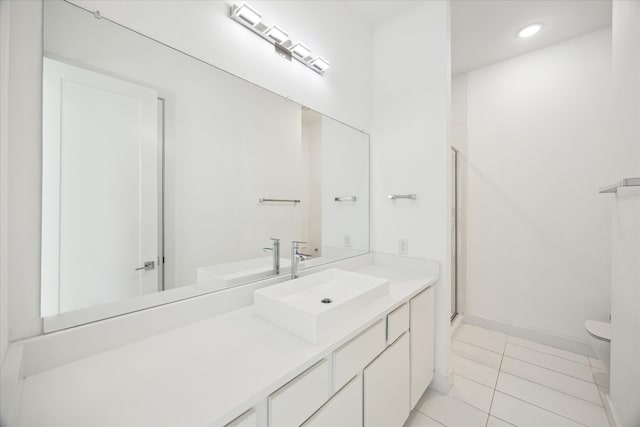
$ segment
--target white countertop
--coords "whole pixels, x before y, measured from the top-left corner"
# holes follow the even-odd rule
[[[311,365],[365,329],[404,301],[436,282],[436,276],[422,272],[372,265],[354,270],[361,273],[390,279],[390,293],[376,301],[331,337],[317,344],[310,343],[254,315],[252,305],[172,330],[27,377],[23,380],[19,420],[19,426],[202,426],[227,422],[257,403]]]

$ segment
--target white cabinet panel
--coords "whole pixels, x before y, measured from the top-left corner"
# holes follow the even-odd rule
[[[434,357],[434,291],[432,287],[413,298],[410,302],[411,358],[411,408],[414,408],[420,398],[432,380],[433,379]]]
[[[257,417],[256,413],[254,409],[251,409],[246,412],[224,427],[257,427]]]
[[[409,329],[410,315],[409,304],[405,303],[392,312],[387,317],[387,343],[390,344],[396,340],[403,333]]]
[[[338,349],[333,353],[333,389],[336,390],[340,388],[363,369],[367,364],[383,351],[386,346],[385,329],[385,320],[380,320],[364,332]]]
[[[269,425],[273,427],[280,427],[299,426],[310,416],[327,401],[330,395],[330,382],[329,363],[324,359],[269,396],[268,401]]]
[[[363,383],[362,376],[359,375],[354,378],[304,424],[304,427],[353,427],[362,426],[363,422]]]
[[[409,416],[410,410],[410,344],[409,333],[405,333],[364,370],[364,427],[401,427]]]

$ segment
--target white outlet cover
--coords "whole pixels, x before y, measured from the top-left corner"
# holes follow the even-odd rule
[[[349,234],[345,234],[344,237],[344,247],[347,248],[351,248],[351,235]]]
[[[408,254],[408,239],[399,239],[398,252],[399,254],[403,254],[404,255]]]

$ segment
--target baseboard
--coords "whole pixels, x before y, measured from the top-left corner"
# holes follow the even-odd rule
[[[543,344],[591,357],[596,357],[590,345],[587,341],[582,341],[529,328],[493,319],[467,314],[465,313],[464,322],[473,325],[494,330],[517,337],[537,342]]]
[[[609,422],[612,423],[611,427],[623,427],[614,405],[612,401],[609,393],[608,393],[602,395],[604,399],[605,408],[610,416],[609,418]]]
[[[443,394],[448,394],[453,386],[453,371],[450,369],[446,375],[434,370],[434,375],[432,381],[428,387]]]
[[[455,338],[457,332],[464,321],[464,315],[462,314],[457,314],[454,320],[451,325],[450,330],[450,334],[452,339]]]

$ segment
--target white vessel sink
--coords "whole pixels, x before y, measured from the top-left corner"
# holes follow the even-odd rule
[[[273,258],[270,256],[257,258],[235,262],[210,266],[197,269],[197,284],[211,289],[219,289],[268,277],[273,274]],[[281,258],[281,273],[287,273],[290,269],[290,260],[286,258]]]
[[[337,269],[329,269],[314,274],[254,291],[254,306],[256,314],[301,337],[315,343],[321,341],[354,316],[357,311],[363,309],[371,302],[389,293],[389,280],[381,278]]]

